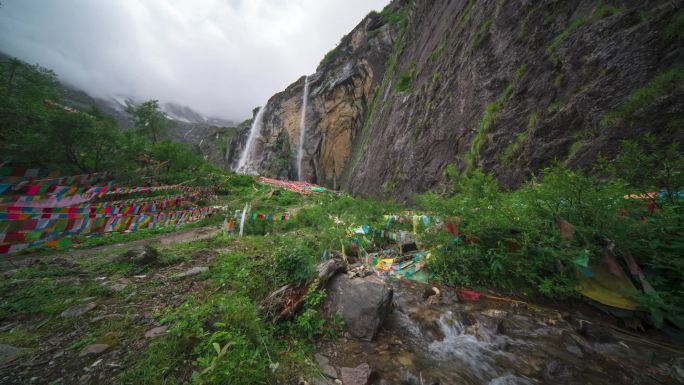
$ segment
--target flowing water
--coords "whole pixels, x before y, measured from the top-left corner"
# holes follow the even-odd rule
[[[623,340],[598,327],[580,336],[566,315],[556,311],[489,301],[473,302],[459,302],[455,293],[444,293],[439,303],[427,303],[423,296],[426,287],[414,284],[394,283],[395,307],[373,342],[346,340],[320,345],[320,352],[328,357],[335,367],[353,367],[367,362],[376,374],[373,384],[408,384],[412,385],[477,384],[509,385],[520,384],[660,384],[677,383],[676,367],[682,363],[684,358],[676,353],[634,340]]]
[[[302,104],[300,126],[300,131],[298,147],[297,156],[297,170],[298,180],[301,181],[302,179],[302,163],[304,147],[304,143],[306,131],[306,114],[308,101],[309,83],[309,79],[308,74],[305,79]]]
[[[257,137],[260,136],[263,123],[263,118],[267,105],[267,104],[260,108],[253,120],[245,147],[239,159],[236,171],[239,172],[251,174],[256,173],[253,163],[253,159],[254,143]]]

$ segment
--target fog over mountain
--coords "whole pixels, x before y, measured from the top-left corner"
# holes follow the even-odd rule
[[[0,51],[27,61],[53,69],[63,81],[100,98],[127,97],[142,100],[153,98],[188,106],[205,115],[241,120],[250,116],[253,107],[264,104],[267,98],[299,76],[313,72],[324,54],[369,11],[382,9],[388,0],[304,0],[290,1],[268,0],[213,0],[179,1],[153,0],[146,1],[126,0],[90,1],[86,0],[43,1],[39,0],[3,0],[0,9]]]

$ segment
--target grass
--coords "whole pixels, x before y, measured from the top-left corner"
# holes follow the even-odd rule
[[[672,18],[664,30],[664,34],[667,39],[671,40],[684,38],[684,10],[680,10],[672,16]]]
[[[532,112],[529,117],[527,126],[525,131],[521,132],[517,134],[515,140],[507,146],[499,160],[506,161],[510,161],[514,159],[520,152],[524,144],[527,140],[532,134],[536,128],[538,118],[538,114],[536,112]]]
[[[491,25],[497,16],[498,12],[498,7],[497,12],[493,15],[487,19],[485,21],[480,27],[476,33],[471,40],[467,53],[469,55],[476,47],[479,43],[483,36],[488,32]]]
[[[414,61],[407,70],[401,72],[398,77],[397,82],[395,85],[395,91],[400,92],[411,92],[416,76],[416,66]]]
[[[586,143],[584,140],[576,140],[576,141],[572,143],[568,150],[568,153],[567,158],[569,159],[573,157]]]
[[[667,94],[684,84],[684,67],[674,67],[659,74],[644,86],[636,90],[630,95],[625,100],[617,109],[606,113],[600,119],[599,126],[603,127],[609,125],[632,119],[638,110],[654,103],[659,97]]]
[[[496,121],[505,104],[511,96],[514,89],[520,79],[525,72],[526,68],[526,64],[522,64],[516,71],[515,75],[511,81],[497,98],[486,106],[475,135],[470,144],[470,148],[464,157],[465,168],[466,172],[471,171],[489,132],[492,126]]]
[[[552,101],[547,108],[547,112],[550,114],[554,114],[560,110],[561,106],[561,102],[559,101]]]
[[[591,23],[609,16],[616,15],[623,11],[621,8],[609,6],[599,2],[599,3],[590,16],[586,17],[580,17],[573,20],[568,27],[565,28],[552,42],[547,48],[547,50],[551,55],[559,45],[576,30],[587,24]]]
[[[444,51],[444,44],[443,42],[438,45],[439,46],[428,55],[427,60],[429,62],[437,61],[443,57]]]
[[[338,47],[335,47],[327,52],[324,56],[319,63],[318,67],[322,67],[326,66],[331,63],[336,52]]]
[[[476,2],[475,0],[469,0],[468,3],[462,12],[457,19],[453,29],[455,33],[456,32],[460,30],[464,27],[466,22],[469,20],[472,9]]]
[[[321,301],[309,301],[301,315],[290,322],[272,325],[263,318],[257,304],[272,290],[301,274],[300,279],[310,280],[318,254],[308,246],[313,232],[306,231],[307,235],[282,233],[285,229],[281,229],[278,237],[248,235],[238,242],[231,240],[232,250],[220,253],[211,265],[207,276],[208,288],[187,298],[181,306],[168,308],[160,315],[160,322],[169,325],[168,333],[155,342],[140,356],[134,358],[133,365],[123,375],[121,384],[159,384],[181,382],[247,384],[262,384],[284,381],[315,372],[308,359],[313,352],[313,339],[326,335],[326,323],[321,319],[317,309]],[[283,261],[289,262],[293,252],[306,257],[291,265],[290,270],[279,265]],[[297,228],[307,223],[303,218],[288,225]],[[329,218],[316,216],[310,218],[331,223]],[[215,245],[194,245],[204,249],[215,249]],[[279,262],[279,255],[290,256]],[[315,205],[309,210],[319,210]]]

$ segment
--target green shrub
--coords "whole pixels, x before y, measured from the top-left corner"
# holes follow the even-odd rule
[[[684,10],[680,10],[672,16],[671,20],[665,28],[664,33],[667,39],[680,39],[684,38]]]
[[[293,283],[300,284],[308,281],[313,277],[314,264],[316,260],[311,249],[303,245],[299,245],[291,249],[280,248],[275,255],[275,269],[281,277],[282,283]]]
[[[410,68],[400,73],[397,82],[394,89],[398,92],[410,92],[413,87],[414,82],[416,74],[415,63],[410,66]]]
[[[602,126],[633,118],[634,114],[641,108],[648,106],[656,101],[661,96],[680,88],[684,85],[684,67],[679,66],[671,68],[659,74],[643,87],[636,90],[630,95],[625,100],[618,108],[603,115],[598,125]]]

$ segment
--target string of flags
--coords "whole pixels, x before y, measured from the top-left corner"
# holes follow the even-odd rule
[[[87,218],[76,220],[60,220],[60,222],[49,222],[32,230],[0,232],[0,255],[11,254],[29,248],[41,246],[51,246],[45,242],[71,235],[101,234],[109,232],[133,232],[143,229],[150,229],[166,227],[171,225],[176,226],[197,221],[205,218],[213,213],[213,208],[199,208],[174,212],[150,213],[138,215],[94,218]]]
[[[255,220],[280,221],[284,221],[288,219],[286,214],[266,214],[254,212],[251,214],[251,218],[253,221]]]
[[[212,195],[208,189],[177,185],[137,186],[115,186],[113,181],[107,181],[108,173],[96,173],[62,177],[36,169],[21,169],[2,167],[0,171],[0,240],[0,256],[39,246],[62,246],[72,241],[66,239],[75,235],[86,236],[111,232],[133,232],[138,230],[180,225],[204,219],[216,211],[211,207],[198,208],[173,209],[195,200],[210,200]],[[170,191],[182,191],[181,194],[113,200],[105,200],[122,194]]]
[[[239,223],[239,236],[242,237],[244,230],[244,225],[247,219],[253,221],[262,220],[276,222],[280,222],[288,220],[291,216],[288,214],[268,214],[252,211],[251,204],[247,203],[242,210],[235,210],[235,211],[232,217],[228,216],[225,217],[222,227],[224,233],[230,234],[234,233]]]
[[[260,183],[282,188],[301,194],[308,195],[314,192],[323,192],[327,190],[325,188],[317,185],[302,181],[293,181],[281,180],[270,178],[264,177],[260,177],[256,180]]]

